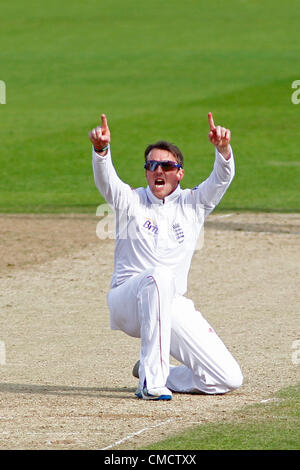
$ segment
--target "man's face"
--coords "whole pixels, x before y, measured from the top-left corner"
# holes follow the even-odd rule
[[[171,194],[177,187],[179,183],[182,179],[184,175],[184,171],[181,167],[180,169],[175,168],[170,171],[164,171],[160,165],[154,171],[146,170],[146,178],[149,186],[152,192],[157,198],[162,199]],[[165,161],[173,161],[177,163],[176,157],[173,154],[166,150],[156,149],[155,147],[150,153],[147,158],[147,160]]]

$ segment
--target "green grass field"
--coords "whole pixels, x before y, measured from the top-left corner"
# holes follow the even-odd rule
[[[146,448],[154,450],[300,450],[300,430],[299,426],[300,412],[300,385],[289,387],[280,391],[264,403],[248,406],[235,412],[230,420],[204,424],[193,428],[171,438],[152,445]]]
[[[0,79],[6,83],[6,104],[0,106],[0,212],[82,212],[94,214],[99,203],[103,202],[94,185],[91,167],[91,145],[88,138],[89,129],[100,123],[100,114],[106,112],[112,135],[112,148],[115,165],[121,178],[133,186],[144,186],[143,153],[148,143],[163,138],[176,143],[184,152],[186,173],[182,187],[193,187],[208,176],[213,164],[213,149],[207,138],[208,131],[207,114],[213,112],[215,123],[229,127],[232,132],[232,144],[236,158],[236,178],[217,210],[299,211],[300,144],[299,139],[300,105],[292,104],[292,81],[300,79],[299,4],[296,0],[285,2],[277,0],[217,0],[213,2],[194,0],[163,2],[158,0],[124,1],[68,0],[47,2],[2,0],[0,24]],[[159,448],[208,448],[228,448],[223,435],[231,435],[231,448],[285,448],[296,445],[288,428],[295,425],[294,406],[299,398],[299,390],[287,398],[290,408],[280,411],[294,416],[287,422],[275,417],[277,408],[271,412],[278,432],[272,443],[262,440],[269,436],[273,420],[262,420],[263,436],[258,437],[251,409],[246,423],[237,416],[236,423],[212,424],[201,428],[191,436],[170,441]],[[244,430],[248,433],[246,442],[241,440]],[[281,438],[283,432],[288,444]]]
[[[161,138],[169,139],[181,147],[186,159],[186,174],[182,187],[193,187],[207,176],[212,167],[213,150],[208,141],[207,112],[212,111],[216,122],[232,129],[232,143],[236,156],[237,174],[233,185],[218,208],[225,210],[299,211],[298,191],[300,168],[298,131],[300,107],[291,103],[292,82],[300,77],[300,61],[298,33],[299,10],[297,1],[236,0],[209,2],[194,0],[165,2],[152,0],[138,2],[117,0],[106,2],[91,0],[42,3],[32,0],[26,2],[2,0],[0,21],[1,57],[0,79],[6,83],[6,105],[0,105],[0,137],[1,153],[0,212],[94,212],[102,200],[95,189],[91,169],[91,147],[88,138],[88,131],[99,123],[100,113],[107,113],[112,133],[112,148],[115,163],[120,176],[134,186],[144,185],[143,152],[148,143]]]

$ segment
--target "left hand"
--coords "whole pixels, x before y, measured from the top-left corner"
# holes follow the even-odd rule
[[[231,152],[230,142],[231,138],[231,132],[230,130],[220,126],[215,126],[213,118],[212,113],[208,113],[208,119],[210,130],[208,137],[210,141],[217,149],[221,153],[225,159],[229,159]]]

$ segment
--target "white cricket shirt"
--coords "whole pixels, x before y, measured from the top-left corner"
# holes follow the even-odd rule
[[[149,187],[133,189],[119,178],[112,162],[110,148],[106,156],[102,157],[93,151],[92,161],[95,183],[99,191],[110,206],[114,209],[116,217],[116,240],[114,266],[114,271],[111,283],[112,288],[119,285],[131,277],[147,269],[155,267],[167,267],[173,272],[177,294],[182,295],[186,292],[188,274],[192,258],[202,226],[206,217],[218,204],[234,177],[234,160],[232,150],[230,160],[225,160],[223,156],[216,150],[213,170],[208,178],[193,189],[181,189],[180,185],[168,196],[163,200],[157,198],[151,191]]]

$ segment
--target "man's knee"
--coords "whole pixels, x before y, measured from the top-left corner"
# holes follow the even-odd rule
[[[237,365],[228,372],[225,381],[226,379],[226,384],[229,390],[233,390],[237,389],[241,387],[243,383],[243,375],[240,368],[237,363]]]

